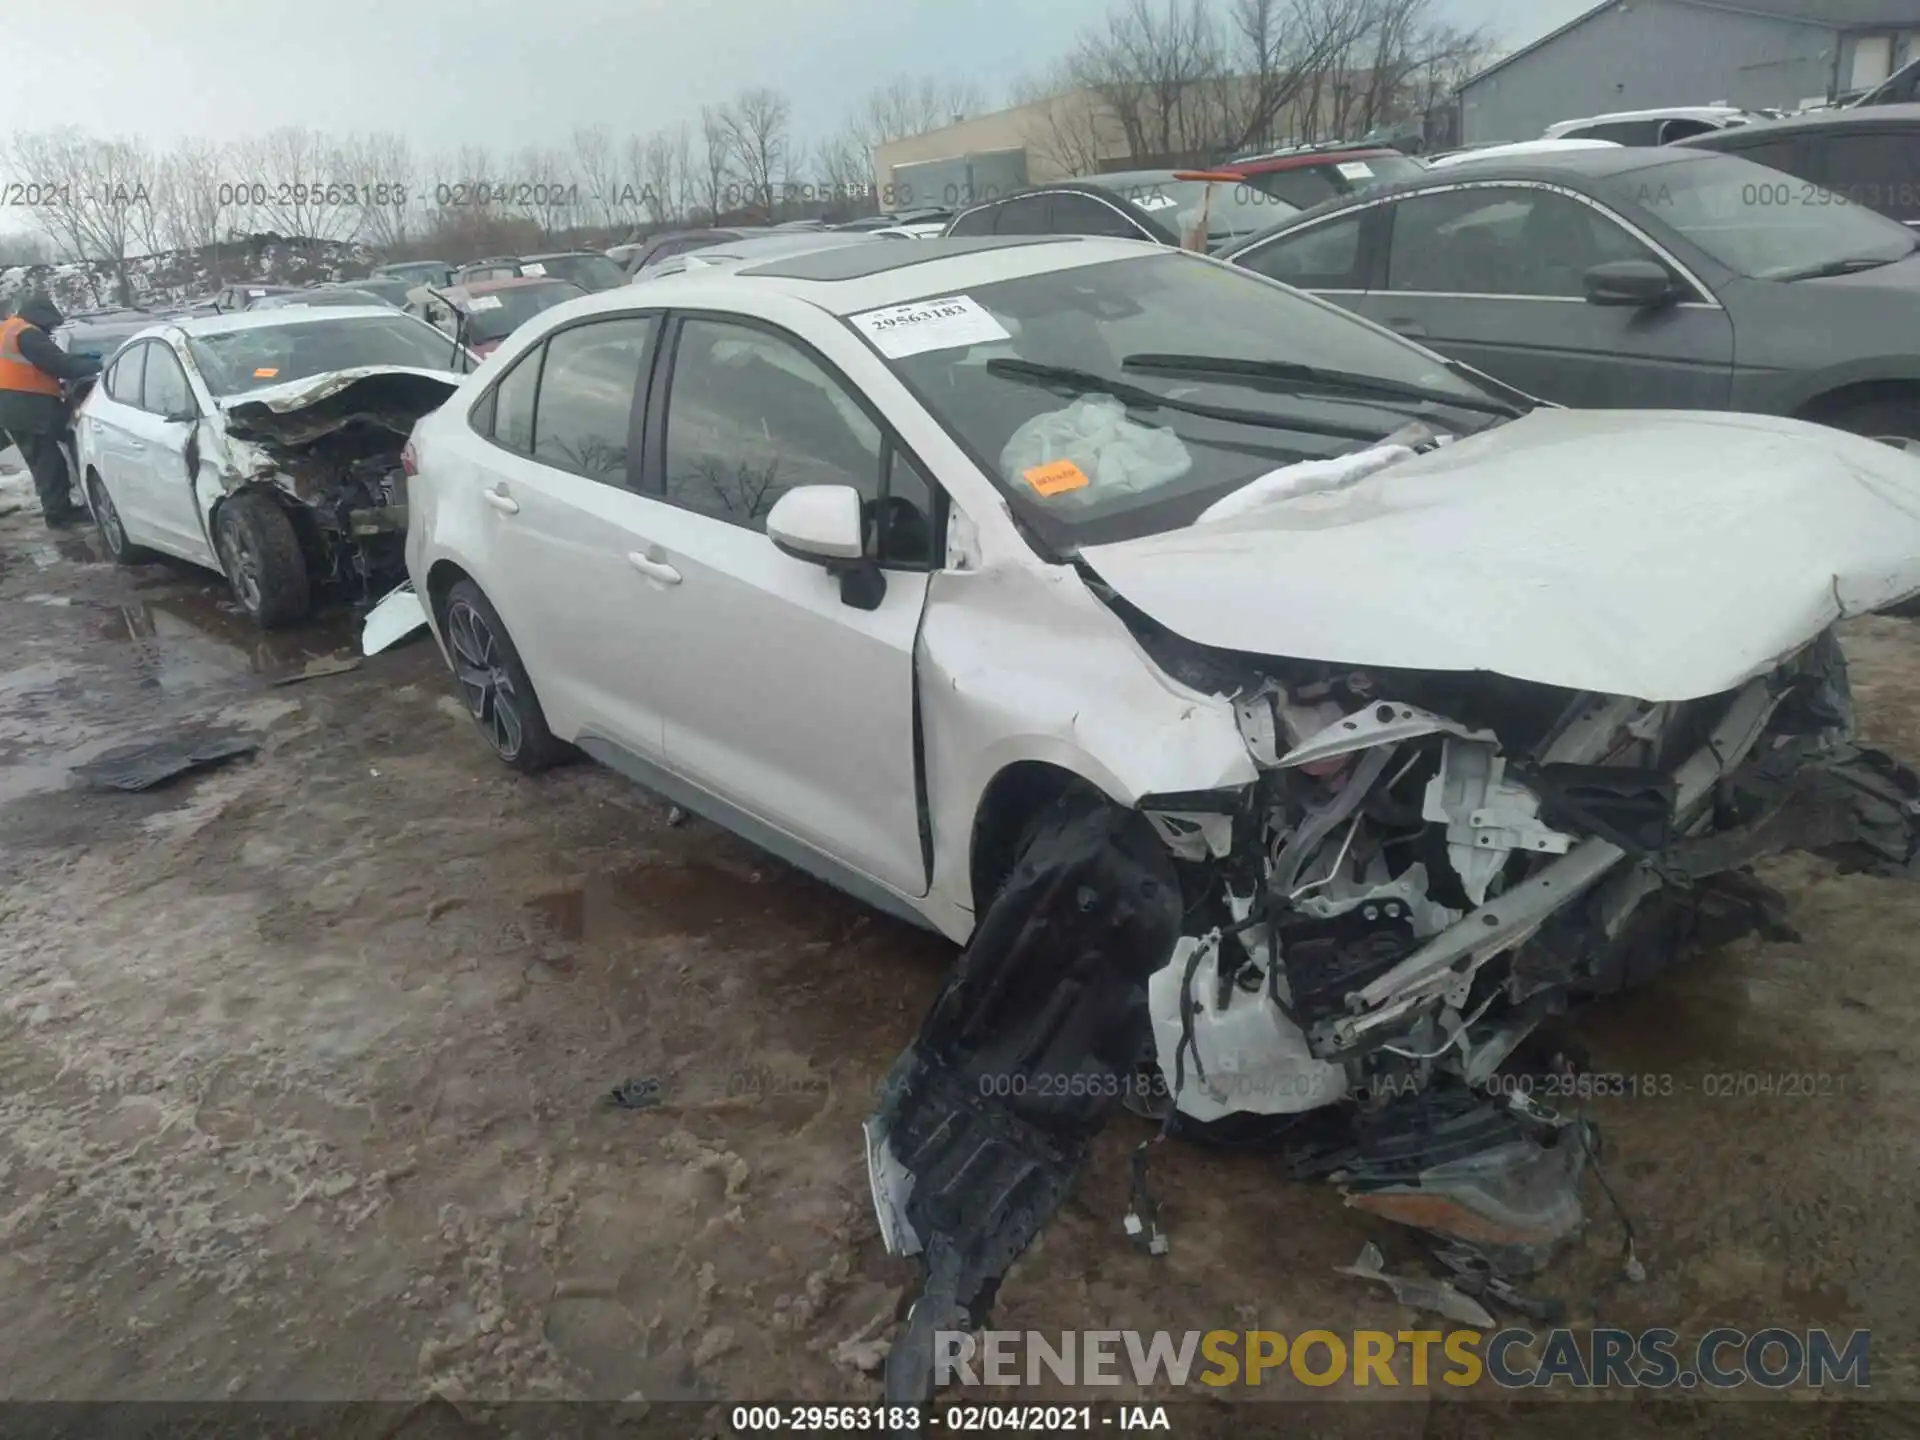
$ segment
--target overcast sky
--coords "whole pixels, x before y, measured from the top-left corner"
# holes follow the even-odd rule
[[[953,72],[972,79],[998,104],[1012,78],[1042,69],[1108,8],[1109,0],[507,0],[106,0],[0,0],[0,135],[65,121],[105,134],[136,134],[159,146],[185,135],[231,140],[293,123],[335,132],[396,130],[427,153],[472,142],[505,152],[529,145],[564,145],[574,126],[605,124],[619,135],[697,118],[699,106],[763,84],[791,98],[796,136],[807,141],[831,132],[865,92],[895,76]],[[1592,0],[1434,0],[1436,16],[1492,28],[1509,46],[1524,43],[1587,8]]]

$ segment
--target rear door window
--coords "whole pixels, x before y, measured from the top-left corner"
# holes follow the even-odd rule
[[[147,354],[152,342],[144,342],[131,347],[121,354],[108,371],[104,382],[107,395],[117,403],[138,407],[142,400],[143,372]]]
[[[1837,197],[1910,223],[1920,219],[1920,130],[1854,131],[1835,132],[1823,138],[1815,151],[1811,176]]]
[[[640,315],[572,326],[553,335],[547,342],[533,429],[533,459],[609,485],[625,485],[635,401],[647,363],[656,322],[653,316]]]
[[[1364,212],[1336,220],[1329,220],[1280,237],[1265,246],[1240,258],[1237,262],[1250,270],[1301,289],[1364,289],[1361,240]]]
[[[1139,239],[1148,238],[1142,227],[1130,220],[1113,206],[1092,197],[1068,193],[1058,193],[1053,196],[1050,229],[1052,233]]]
[[[154,414],[167,417],[191,414],[197,409],[184,369],[170,348],[164,343],[154,342],[145,347],[148,352],[144,378],[142,408]]]
[[[995,228],[993,233],[1007,236],[1053,234],[1050,215],[1052,196],[1048,193],[1015,198],[993,208]]]

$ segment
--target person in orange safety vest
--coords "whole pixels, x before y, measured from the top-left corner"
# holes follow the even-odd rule
[[[88,512],[73,501],[67,464],[59,442],[71,419],[60,381],[81,379],[97,374],[102,367],[96,359],[68,355],[50,336],[65,318],[48,296],[37,292],[23,299],[14,315],[0,322],[0,430],[18,448],[33,478],[46,525],[59,530],[84,521]]]

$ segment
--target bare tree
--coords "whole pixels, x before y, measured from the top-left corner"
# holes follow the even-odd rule
[[[348,138],[340,147],[340,175],[354,190],[360,213],[357,238],[385,254],[392,254],[407,246],[412,237],[412,221],[421,209],[420,174],[407,138],[393,132],[377,132]]]
[[[1227,60],[1233,74],[1247,77],[1244,96],[1231,118],[1231,148],[1316,137],[1322,121],[1320,104],[1329,68],[1375,26],[1375,0],[1232,0],[1230,23],[1233,34]]]
[[[726,111],[728,146],[739,181],[742,200],[771,220],[775,210],[776,185],[786,169],[791,142],[789,132],[790,104],[780,92],[762,87],[743,91]]]
[[[718,223],[727,198],[727,178],[731,165],[733,124],[729,106],[702,106],[700,124],[703,147],[700,168],[695,176],[697,200],[707,212],[709,223]]]
[[[1106,30],[1084,37],[1068,68],[1080,87],[1092,91],[1119,122],[1129,154],[1137,158],[1182,156],[1217,145],[1222,127],[1220,81],[1224,68],[1219,32],[1205,0],[1159,0],[1127,0],[1108,17]]]
[[[1061,60],[1035,77],[1016,81],[1010,91],[1012,103],[1033,112],[1025,127],[1025,142],[1031,157],[1050,169],[1066,175],[1094,174],[1110,153],[1117,124],[1096,93],[1084,87],[1080,73],[1071,58]]]
[[[655,132],[647,137],[638,172],[642,179],[642,192],[648,220],[657,226],[666,224],[675,214],[677,179],[675,168],[675,137],[668,132]]]
[[[57,251],[75,260],[105,262],[113,268],[118,303],[131,303],[133,297],[125,260],[136,226],[145,226],[138,212],[152,204],[153,155],[140,142],[124,139],[100,140],[73,126],[14,135],[10,147],[11,168],[36,204],[30,213]],[[97,303],[101,297],[90,272],[87,280]]]
[[[289,238],[337,241],[356,239],[362,220],[360,209],[346,201],[351,180],[341,173],[347,168],[337,140],[317,130],[288,125],[236,146],[240,182],[245,186],[255,223]]]
[[[673,183],[671,214],[682,218],[690,217],[696,203],[697,181],[693,157],[691,128],[683,121],[675,127],[670,136],[670,148]]]
[[[622,207],[628,202],[622,187],[623,177],[612,139],[604,126],[574,129],[572,137],[572,175],[579,186],[581,207],[607,229],[612,229],[624,219]],[[631,172],[624,179],[631,184],[635,178]]]

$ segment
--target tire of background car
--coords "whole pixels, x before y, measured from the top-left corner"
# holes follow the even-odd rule
[[[260,629],[269,630],[294,624],[308,617],[313,603],[305,559],[290,518],[274,500],[256,492],[243,492],[227,499],[216,514],[214,525],[216,551],[238,602]]]
[[[448,590],[442,622],[459,695],[487,742],[504,762],[525,774],[536,773],[562,763],[572,755],[572,748],[552,735],[525,668],[498,615],[478,586],[462,578]]]
[[[114,563],[127,566],[149,563],[158,558],[154,552],[133,544],[127,538],[123,523],[98,473],[90,468],[85,474],[84,485],[103,546]]]
[[[1872,438],[1891,437],[1920,441],[1920,396],[1891,396],[1860,403],[1835,411],[1825,417],[1825,423],[1837,428]]]
[[[1920,442],[1920,397],[1895,396],[1857,404],[1834,412],[1825,421],[1834,427],[1872,438],[1891,437]],[[1884,613],[1903,618],[1920,619],[1920,596],[1889,608]]]

